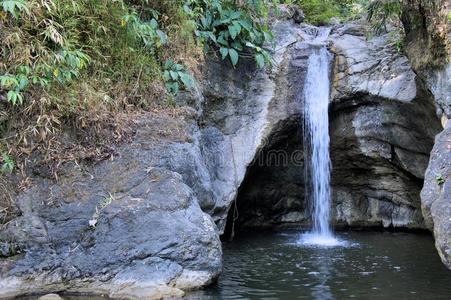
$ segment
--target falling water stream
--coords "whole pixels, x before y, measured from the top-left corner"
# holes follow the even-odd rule
[[[307,74],[305,82],[304,93],[304,145],[305,165],[306,191],[307,202],[312,204],[312,231],[301,236],[301,243],[308,245],[335,246],[341,244],[333,235],[329,221],[330,217],[331,200],[330,189],[330,180],[331,164],[329,152],[329,146],[330,142],[329,133],[329,121],[328,111],[330,96],[330,69],[331,55],[327,49],[325,42],[330,32],[330,28],[321,28],[312,43],[315,47],[314,51],[309,57]]]

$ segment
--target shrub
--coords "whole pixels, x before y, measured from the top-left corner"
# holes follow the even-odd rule
[[[267,23],[270,8],[280,0],[48,0],[0,0],[0,115],[0,134],[4,143],[9,145],[5,152],[16,158],[18,169],[21,165],[21,154],[29,154],[36,150],[42,152],[44,161],[71,159],[101,154],[98,147],[116,136],[121,136],[121,122],[117,121],[120,111],[146,109],[152,106],[162,107],[168,94],[176,94],[178,90],[191,87],[194,80],[190,74],[196,74],[198,61],[202,61],[203,49],[216,52],[235,66],[242,57],[252,57],[260,68],[271,62],[269,49],[272,36]],[[73,145],[76,153],[72,153],[58,138],[62,128],[70,128],[84,143]],[[104,134],[103,128],[108,128],[115,133]]]
[[[222,59],[228,59],[234,67],[236,66],[240,57],[253,57],[260,68],[271,62],[271,57],[268,50],[263,47],[270,43],[273,37],[267,23],[267,19],[270,7],[278,2],[274,0],[256,0],[242,1],[241,5],[237,5],[236,1],[228,0],[188,0],[188,3],[184,6],[186,11],[196,19],[197,27],[196,35],[203,43],[207,52],[211,46],[218,49]]]
[[[153,51],[165,43],[165,35],[159,28],[157,20],[152,16],[140,19],[134,6],[127,6],[123,1],[93,0],[84,0],[78,1],[68,0],[28,1],[16,0],[2,2],[3,15],[2,24],[5,28],[1,34],[3,45],[1,55],[2,64],[0,69],[4,74],[1,79],[1,87],[8,92],[8,101],[14,104],[23,102],[23,93],[27,88],[46,87],[54,83],[68,84],[91,64],[91,76],[107,77],[121,73],[122,80],[126,75],[130,79],[149,59],[154,60]],[[123,68],[115,62],[124,58],[134,58],[133,64],[128,64],[128,68]],[[148,75],[156,75],[155,69],[146,69]]]

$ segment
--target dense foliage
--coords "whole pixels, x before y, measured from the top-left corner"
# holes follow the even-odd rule
[[[274,0],[270,1],[254,0],[239,3],[235,1],[205,0],[189,0],[185,6],[191,15],[193,15],[197,21],[197,28],[196,35],[203,43],[207,52],[212,44],[216,49],[219,49],[222,59],[229,59],[233,66],[237,64],[240,56],[250,55],[254,57],[258,66],[261,67],[270,62],[270,55],[268,51],[262,48],[264,44],[271,41],[273,37],[266,21],[268,17],[270,6],[278,2]]]
[[[2,173],[9,172],[15,165],[11,157],[36,150],[48,150],[55,147],[55,141],[51,142],[66,127],[75,130],[77,136],[93,136],[93,143],[106,143],[107,137],[98,136],[96,132],[102,127],[121,127],[116,118],[119,112],[165,105],[166,99],[176,95],[180,90],[193,87],[198,62],[202,61],[202,52],[215,53],[235,66],[242,57],[252,58],[260,68],[271,61],[268,49],[272,37],[267,22],[270,9],[278,0],[50,0],[1,0],[0,5],[0,124],[0,163]]]
[[[253,53],[260,68],[269,60],[269,53],[262,49],[263,44],[271,39],[271,34],[264,22],[259,19],[268,15],[269,0],[254,0],[239,4],[232,0],[177,0],[167,3],[163,1],[85,0],[78,1],[70,0],[3,0],[0,4],[2,11],[2,25],[7,29],[2,32],[1,72],[0,83],[3,90],[7,92],[7,101],[14,105],[23,103],[24,97],[23,93],[30,88],[47,88],[54,83],[69,84],[90,66],[89,75],[128,83],[136,77],[137,70],[148,81],[158,78],[159,72],[166,64],[160,59],[165,56],[161,48],[168,43],[168,38],[164,30],[172,30],[174,24],[184,19],[187,23],[191,22],[191,34],[195,34],[196,42],[207,46],[211,44],[219,48],[223,58],[228,57],[233,65],[237,64],[241,52]],[[161,20],[163,10],[169,11]],[[179,42],[183,37],[176,38],[174,42]],[[183,85],[190,80],[182,80]]]

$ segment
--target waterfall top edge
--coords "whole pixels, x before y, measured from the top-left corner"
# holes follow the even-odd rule
[[[313,35],[308,36],[308,38],[304,41],[308,44],[312,46],[322,47],[327,45],[330,35],[332,28],[330,27],[318,27],[316,33]]]

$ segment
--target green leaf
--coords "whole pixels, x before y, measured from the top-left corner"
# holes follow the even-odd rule
[[[229,52],[230,59],[233,66],[236,66],[237,63],[239,58],[238,52],[234,49],[230,48],[228,52]]]
[[[2,156],[2,164],[0,170],[1,173],[12,173],[13,169],[14,171],[15,164],[14,160],[6,153],[3,153]]]
[[[256,44],[255,46],[254,44],[250,42],[246,42],[245,44],[247,47],[255,49],[256,48]]]
[[[168,70],[171,69],[174,63],[173,60],[169,59],[167,60],[166,61],[164,67],[167,71]]]
[[[173,80],[177,80],[179,76],[178,73],[178,72],[173,71],[169,71],[170,75]]]
[[[181,73],[180,76],[180,78],[182,82],[185,86],[187,88],[192,88],[194,85],[194,81],[192,77],[192,76],[187,73]]]
[[[28,14],[29,14],[29,10],[27,5],[24,0],[2,0],[4,1],[0,2],[0,6],[2,6],[3,10],[3,11],[11,13],[15,18],[18,18],[18,13],[24,11]]]
[[[229,47],[229,44],[225,39],[223,35],[220,35],[217,40],[218,43],[224,46]]]
[[[243,47],[241,43],[242,42],[236,41],[235,40],[232,44],[232,47],[239,51],[243,51]]]
[[[158,27],[158,22],[154,19],[153,18],[150,22],[150,25],[152,29],[157,29]]]
[[[173,70],[177,71],[181,71],[185,69],[184,68],[181,64],[176,64],[173,66]]]
[[[15,91],[11,90],[7,93],[7,99],[11,104],[16,105],[17,103],[22,104],[23,102],[23,98],[21,94]]]
[[[18,88],[19,90],[23,90],[27,87],[28,83],[28,79],[24,78],[21,78],[19,82]]]
[[[240,25],[237,23],[236,23],[233,25],[228,26],[228,28],[230,35],[233,38],[231,39],[235,39],[239,34],[241,30],[241,25]]]
[[[166,44],[167,42],[167,36],[165,32],[164,34],[164,32],[160,30],[156,30],[156,34],[157,34],[160,40],[161,45],[162,44]]]
[[[263,68],[265,64],[265,59],[263,55],[259,53],[255,55],[255,60],[256,58],[257,65],[259,68]]]
[[[239,22],[241,26],[245,28],[247,31],[251,31],[253,26],[252,27],[252,22],[251,22],[248,20],[240,20],[237,22]]]
[[[169,71],[165,70],[167,71],[164,71],[163,76],[164,81],[169,81],[171,78]]]
[[[165,85],[167,89],[171,94],[176,95],[178,94],[179,90],[179,84],[176,82],[172,82],[170,83],[166,83]]]
[[[227,56],[229,52],[229,49],[224,47],[221,47],[220,50],[220,52],[222,60],[224,60]]]
[[[217,40],[216,41],[216,37],[213,32],[206,32],[206,34],[215,44]]]
[[[15,89],[19,84],[18,80],[15,77],[7,75],[2,75],[4,76],[0,76],[0,85],[5,88],[10,89]]]
[[[239,11],[232,11],[230,14],[230,18],[233,19],[239,19],[241,16],[241,12]]]

